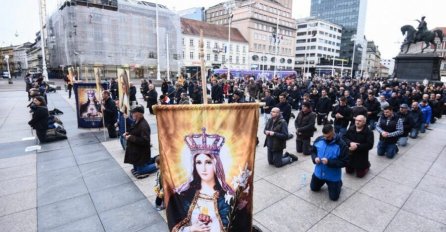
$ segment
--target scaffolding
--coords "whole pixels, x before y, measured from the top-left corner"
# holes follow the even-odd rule
[[[47,43],[51,68],[62,70],[66,67],[78,67],[81,71],[80,76],[85,75],[93,76],[92,68],[98,66],[104,67],[106,78],[115,77],[117,67],[129,66],[136,77],[155,78],[158,58],[161,76],[166,77],[167,70],[171,70],[173,74],[179,71],[182,65],[181,60],[182,43],[180,17],[164,6],[150,2],[126,0],[118,0],[116,8],[93,3],[98,1],[76,1],[66,1],[61,6],[49,19],[48,36]],[[160,54],[157,54],[156,13],[157,9],[159,16],[159,47]]]

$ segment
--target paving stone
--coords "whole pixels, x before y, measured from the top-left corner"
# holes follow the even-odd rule
[[[39,174],[42,173],[55,170],[68,168],[77,166],[77,165],[76,161],[72,155],[70,155],[65,158],[55,159],[43,162],[39,161],[37,163],[37,171]]]
[[[34,154],[27,153],[26,155],[18,156],[7,158],[0,159],[0,169],[26,165],[35,165],[36,161],[36,155]]]
[[[293,195],[291,195],[258,213],[255,215],[255,219],[260,222],[262,222],[262,225],[272,231],[294,231],[292,232],[301,231],[306,231],[310,228],[325,216],[327,212],[305,201],[300,199]]]
[[[257,220],[253,219],[253,226],[256,226],[261,229],[262,232],[271,232],[270,230],[265,227],[259,222]]]
[[[64,148],[57,150],[48,151],[44,152],[40,152],[37,157],[37,161],[40,162],[52,161],[53,160],[71,157],[73,156],[70,147],[66,147],[68,148]]]
[[[133,203],[140,200],[145,199],[145,197],[137,187],[131,182],[125,184],[105,189],[95,192],[91,192],[91,197],[96,208],[98,212],[102,212],[129,204]]]
[[[358,190],[359,189],[369,182],[375,176],[372,170],[369,171],[364,177],[360,178],[356,177],[355,175],[347,174],[346,175],[345,170],[343,170],[342,176],[343,186],[345,186],[354,190]]]
[[[383,231],[390,222],[398,210],[398,208],[370,197],[364,194],[356,193],[344,202],[333,211],[333,214],[345,220],[350,222],[355,225],[368,231]]]
[[[253,202],[254,203],[253,208],[253,212],[254,214],[270,206],[276,202],[284,198],[290,194],[284,190],[265,180],[260,180],[254,183]]]
[[[91,152],[80,155],[75,156],[76,160],[79,165],[93,162],[106,159],[110,159],[111,157],[111,156],[105,149],[101,151]]]
[[[432,163],[431,161],[426,161],[422,159],[415,159],[411,157],[404,156],[402,157],[396,161],[396,164],[414,171],[423,172],[421,173],[426,173],[429,169],[431,167]]]
[[[358,191],[379,200],[395,206],[400,208],[408,198],[412,191],[412,188],[408,187],[404,185],[392,182],[384,178],[377,176],[363,187],[363,188]]]
[[[154,207],[150,205],[148,201],[145,199],[136,202],[132,204],[126,205],[122,207],[99,213],[100,218],[104,227],[107,232],[134,231],[139,231],[152,225],[162,220],[160,216],[154,208]]]
[[[274,174],[280,171],[280,168],[277,168],[272,165],[269,165],[267,161],[267,159],[262,159],[260,160],[256,160],[255,163],[255,169],[254,173],[260,177],[263,178]]]
[[[299,169],[297,165],[292,165],[294,166],[284,167],[283,166],[284,170],[272,175],[265,177],[264,179],[273,184],[287,191],[292,193],[296,192],[301,188],[303,184],[307,185],[310,181],[312,173],[307,172],[303,170]],[[302,183],[302,179],[304,175],[305,177],[305,183]]]
[[[63,200],[69,199],[74,197],[83,195],[89,193],[82,178],[78,177],[79,178],[72,179],[65,181],[58,182],[54,184],[42,186],[37,189],[38,205],[39,207]]]
[[[31,175],[32,176],[28,176],[7,180],[1,181],[0,184],[0,197],[3,196],[7,195],[21,192],[29,190],[36,189],[37,188],[36,181],[36,177]]]
[[[1,231],[14,232],[37,232],[37,213],[35,208],[12,214],[10,214],[6,216],[0,217],[0,223]]]
[[[417,185],[417,189],[425,191],[436,195],[439,197],[445,197],[446,189],[446,179],[428,175],[425,175],[418,186]]]
[[[409,212],[403,211],[405,210],[400,210],[396,216],[390,224],[385,231],[388,232],[396,232],[419,231],[426,231],[424,232],[433,231],[446,231],[446,225],[419,216]]]
[[[167,222],[160,220],[162,221],[155,222],[155,224],[149,226],[143,229],[138,231],[139,232],[146,232],[163,231],[168,231],[168,227],[166,223]],[[268,231],[264,231],[262,232],[266,232]]]
[[[38,153],[43,152],[55,150],[57,150],[70,147],[70,146],[67,140],[59,140],[61,141],[57,141],[49,143],[41,144],[41,148],[38,152]]]
[[[69,140],[69,143],[71,147],[80,146],[91,144],[98,144],[100,142],[96,137],[92,137],[90,138],[81,139],[73,140]]]
[[[434,163],[430,169],[427,174],[430,175],[445,179],[446,179],[446,174],[444,166],[445,168],[445,166],[439,163]]]
[[[35,141],[33,140],[28,140],[26,141],[17,141],[4,143],[0,143],[0,157],[1,159],[24,155],[28,155],[24,152],[26,147],[36,145]],[[8,137],[13,136],[12,134],[8,132]],[[24,136],[21,138],[26,137],[30,137],[28,136]]]
[[[62,185],[67,182],[74,181],[74,180],[82,178],[78,167],[76,165],[75,167],[71,167],[63,169],[59,169],[41,173],[37,176],[37,184],[38,188],[46,187],[49,186],[49,187],[57,185]]]
[[[446,218],[446,200],[444,197],[440,197],[436,195],[423,191],[415,190],[403,207],[404,210],[411,212],[415,214],[420,215],[438,222],[444,223],[444,219]]]
[[[117,169],[119,170],[121,168],[116,161],[110,158],[111,159],[106,159],[79,165],[79,168],[81,172],[84,177],[103,174],[105,172]]]
[[[31,190],[29,191],[21,192],[4,196],[0,197],[0,217],[3,216],[35,208],[36,208],[36,192],[35,190]]]
[[[80,196],[70,199],[41,207],[38,208],[38,227],[39,231],[45,231],[70,223],[77,221],[84,218],[90,217],[96,215],[96,211],[91,200],[89,194],[84,195]]]
[[[104,147],[100,144],[90,144],[81,146],[73,147],[72,148],[73,153],[75,156],[89,153],[99,151],[104,150]]]
[[[379,176],[392,181],[395,182],[403,184],[409,187],[413,188],[419,183],[421,179],[424,175],[424,173],[408,169],[397,164],[393,164],[389,166],[388,166],[384,171],[379,174]]]
[[[364,232],[366,231],[362,229],[338,217],[332,214],[329,214],[309,230],[309,232]]]
[[[70,223],[64,225],[53,229],[49,230],[49,232],[100,232],[104,231],[102,224],[98,216],[96,215],[95,215],[90,217],[86,218]]]
[[[121,170],[111,170],[99,175],[94,175],[85,177],[84,180],[86,184],[88,189],[90,192],[95,191],[97,191],[126,183],[131,182],[131,179]]]
[[[355,192],[351,189],[346,187],[342,187],[342,188],[339,199],[336,201],[332,201],[329,199],[328,192],[326,185],[323,186],[320,191],[316,192],[311,191],[311,190],[308,184],[306,187],[299,190],[295,195],[304,200],[318,207],[327,211],[331,211],[343,202]],[[311,181],[311,176],[310,179]]]

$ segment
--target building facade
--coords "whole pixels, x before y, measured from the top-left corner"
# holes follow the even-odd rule
[[[366,66],[366,67],[364,75],[365,78],[376,78],[381,77],[381,54],[379,50],[377,45],[375,45],[374,41],[368,41],[367,45]]]
[[[324,20],[319,19],[312,17],[306,18],[296,20],[297,27],[295,64],[295,68],[297,72],[309,74],[328,75],[335,75],[335,73],[340,73],[342,68],[338,66],[339,62],[342,27]]]
[[[231,28],[231,44],[228,49],[228,43],[227,39],[228,35],[228,27],[220,25],[211,24],[204,22],[189,19],[181,18],[182,36],[183,34],[182,43],[183,51],[182,56],[187,75],[193,76],[197,72],[192,70],[196,70],[201,67],[200,52],[200,30],[203,30],[204,56],[206,71],[210,69],[224,68],[237,69],[249,69],[249,65],[248,61],[249,57],[249,44],[237,28]]]
[[[260,0],[254,0],[248,1],[244,0],[232,1],[232,5],[228,2],[224,2],[211,7],[206,10],[206,21],[215,24],[228,25],[231,21],[231,27],[237,28],[249,44],[249,57],[248,62],[250,69],[257,70],[293,70],[295,59],[295,40],[296,32],[295,21],[292,17],[292,0],[280,0],[276,1]]]
[[[311,0],[311,16],[323,19],[337,24],[343,27],[341,42],[340,57],[349,60],[350,66],[353,61],[354,64],[354,70],[357,70],[363,55],[365,55],[367,43],[364,40],[365,23],[367,3],[367,0]],[[353,52],[354,48],[355,46],[355,51]]]
[[[28,69],[28,64],[27,53],[28,49],[30,49],[32,45],[32,43],[27,42],[14,48],[14,61],[16,64],[17,68],[19,71],[23,71]]]
[[[393,59],[381,59],[381,64],[388,68],[389,69],[388,71],[390,75],[392,75],[394,71],[395,64],[395,60]]]
[[[170,71],[171,76],[180,70],[181,64],[180,54],[181,50],[181,33],[180,20],[177,14],[162,5],[144,1],[136,1],[118,0],[116,5],[111,6],[107,3],[101,6],[101,1],[91,4],[80,1],[66,1],[49,19],[47,46],[50,56],[50,69],[64,69],[64,67],[73,66],[78,67],[83,71],[79,76],[84,74],[92,76],[92,66],[99,66],[104,68],[106,77],[116,77],[116,67],[123,66],[130,66],[131,77],[142,77],[157,78],[158,67],[162,78],[168,77],[166,73]]]
[[[191,19],[199,21],[205,21],[205,8],[203,7],[193,7],[195,8],[191,8],[183,10],[178,12],[178,15],[182,18]]]

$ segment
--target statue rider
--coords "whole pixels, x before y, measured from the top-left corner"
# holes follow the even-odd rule
[[[425,20],[425,16],[422,16],[421,21],[419,20],[415,20],[419,22],[419,24],[417,28],[419,30],[416,33],[415,38],[419,37],[417,36],[422,36],[425,31],[427,31],[427,24]]]

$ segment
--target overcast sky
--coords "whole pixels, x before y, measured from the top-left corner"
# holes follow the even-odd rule
[[[368,40],[373,40],[379,47],[382,54],[382,58],[392,58],[398,54],[400,43],[405,39],[400,31],[400,27],[407,24],[418,26],[414,19],[418,19],[425,14],[429,29],[436,27],[446,27],[446,16],[442,13],[446,8],[446,0],[368,0],[366,27],[365,32]],[[28,41],[32,42],[35,38],[35,34],[39,29],[39,21],[38,0],[0,0],[2,11],[0,15],[0,46],[5,46],[11,44],[16,45]],[[201,6],[208,7],[225,0],[158,0],[160,3],[165,5],[171,9],[178,10]],[[311,0],[293,0],[293,17],[298,18],[309,16],[310,10]],[[49,14],[57,9],[57,5],[60,0],[47,0],[47,9]]]

